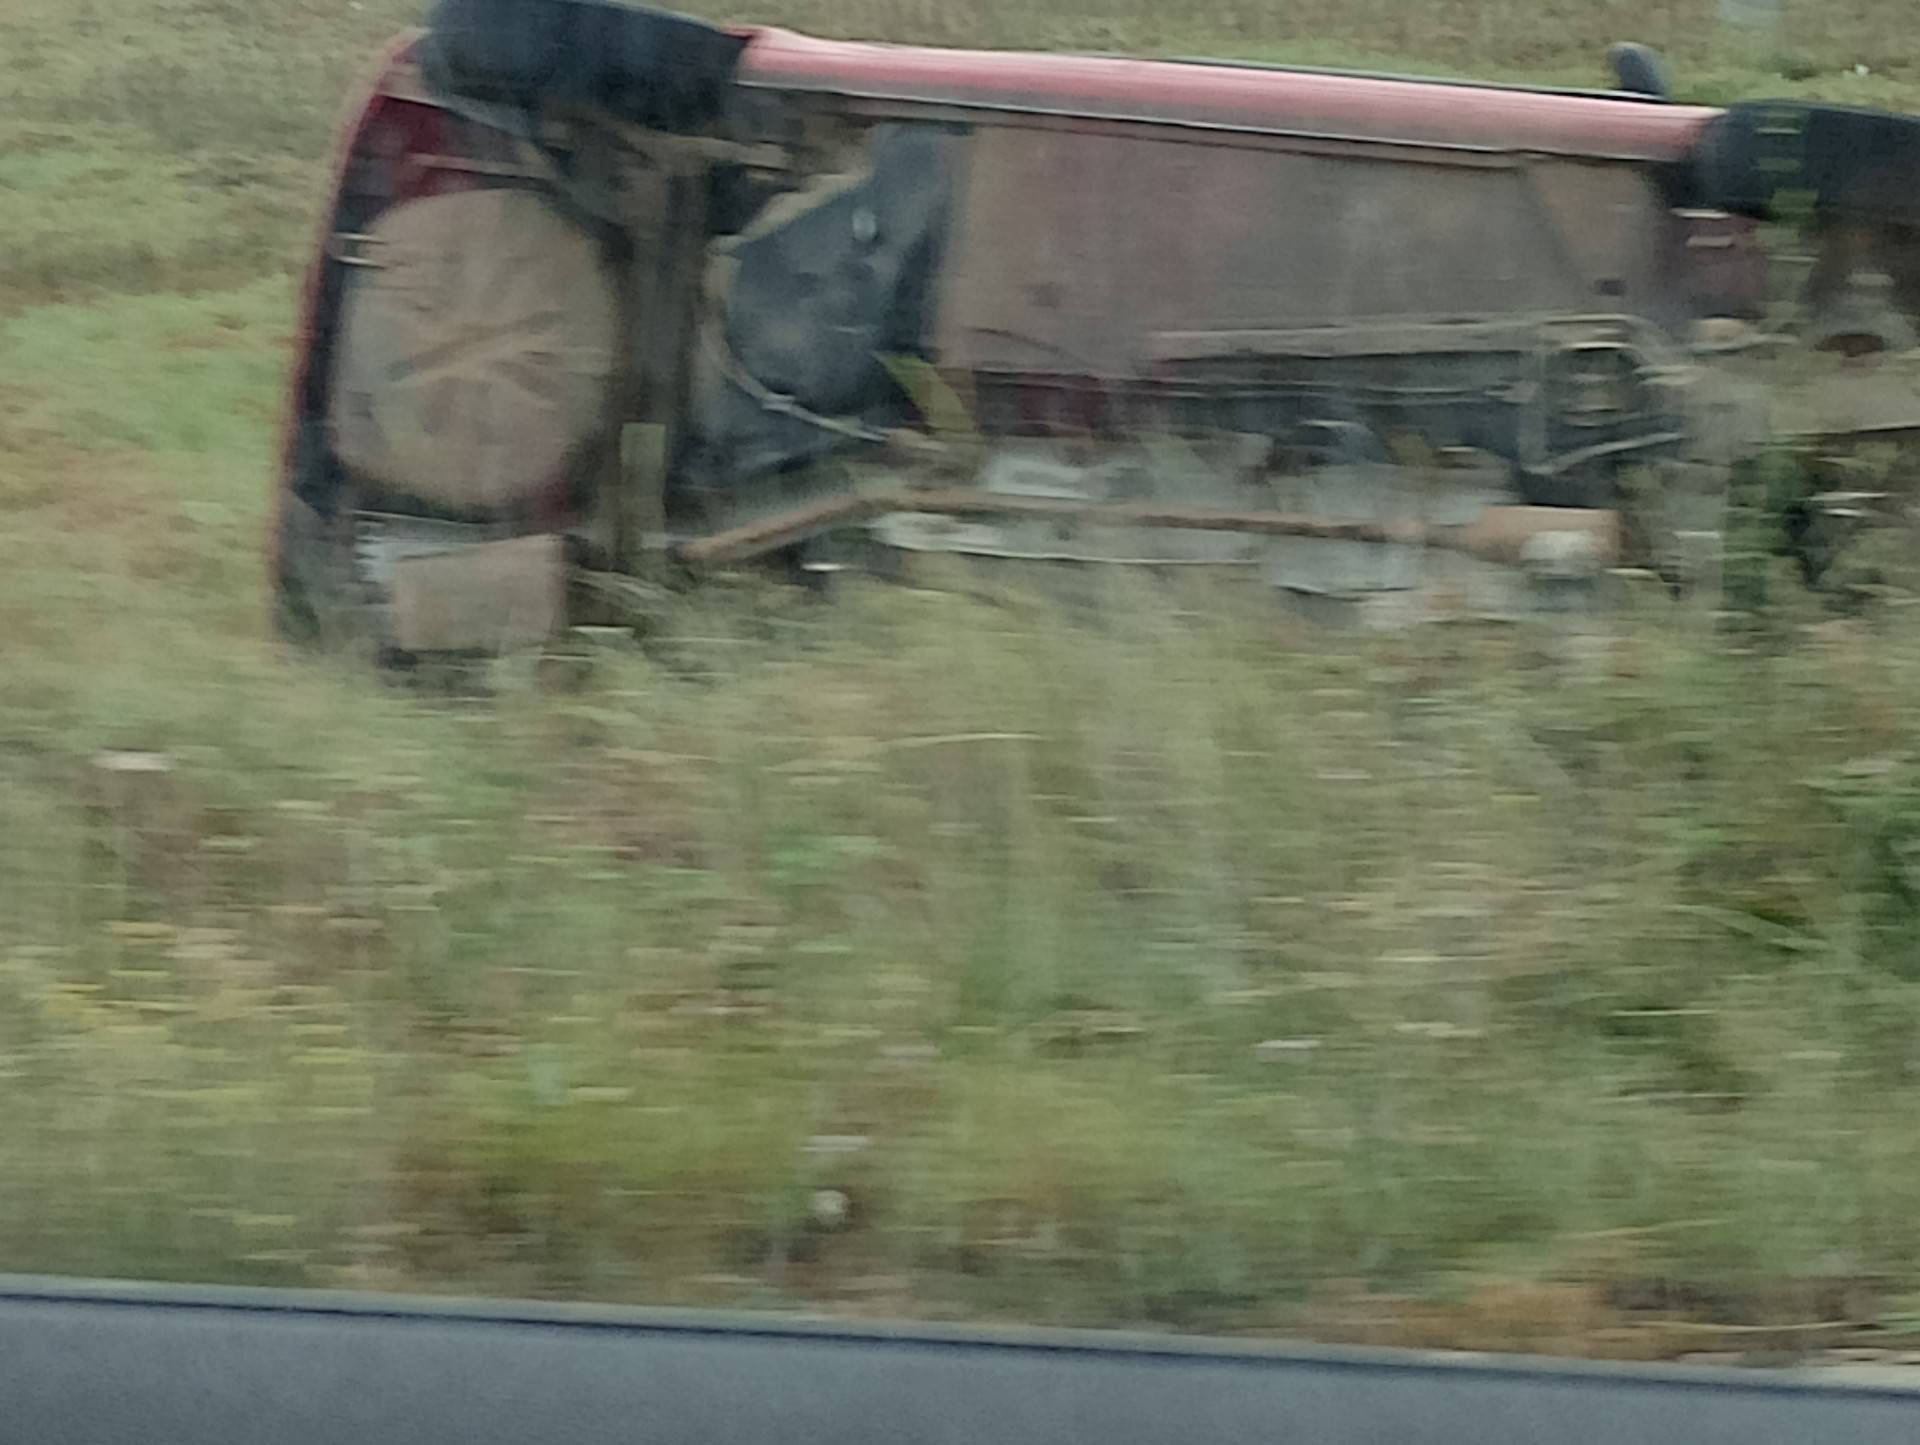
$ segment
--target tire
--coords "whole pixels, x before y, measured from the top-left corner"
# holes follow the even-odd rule
[[[729,85],[746,39],[684,17],[602,0],[438,0],[431,11],[422,60],[428,82],[450,92],[531,108],[542,101],[602,108],[640,126],[667,131],[690,131],[709,125],[724,111]]]

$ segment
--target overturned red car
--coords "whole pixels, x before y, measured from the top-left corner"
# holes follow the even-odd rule
[[[1646,537],[1710,535],[1727,468],[1768,433],[1753,387],[1726,386],[1731,339],[1781,332],[1757,224],[1791,214],[1814,241],[1785,331],[1853,358],[1908,347],[1920,295],[1920,122],[1890,114],[1784,103],[1710,109],[1672,103],[1651,55],[1616,47],[1616,90],[1556,91],[1212,62],[954,51],[822,41],[775,30],[728,30],[604,0],[440,0],[426,30],[397,39],[352,109],[310,277],[285,437],[273,572],[282,623],[295,636],[358,638],[397,658],[498,650],[620,613],[621,579],[775,557],[824,570],[850,545],[1049,561],[1234,568],[1293,595],[1389,618],[1575,604],[1620,556],[1622,478],[1650,474],[1669,505]]]

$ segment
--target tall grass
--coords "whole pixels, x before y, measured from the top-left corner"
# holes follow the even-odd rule
[[[432,704],[268,641],[259,557],[291,296],[330,122],[350,74],[409,6],[14,0],[0,22],[0,654],[0,1268],[1218,1326],[1651,1354],[1703,1339],[1669,1324],[1897,1320],[1920,1285],[1912,1125],[1920,1092],[1919,644],[1897,606],[1841,621],[1776,579],[1759,629],[1731,642],[1649,602],[1588,639],[1452,632],[1370,641],[1289,626],[1257,592],[1103,577],[1079,589],[854,585],[825,605],[745,582],[687,599],[652,652],[607,654],[573,692],[508,678],[488,705]],[[1749,92],[1778,78],[1726,59],[1703,4],[1563,7],[936,5],[789,1],[731,15],[888,38],[1381,58],[1442,70],[1592,76],[1606,40],[1648,38]],[[1904,86],[1892,6],[1793,11],[1789,41],[1826,68],[1802,87]],[[1838,71],[1884,29],[1867,82]]]

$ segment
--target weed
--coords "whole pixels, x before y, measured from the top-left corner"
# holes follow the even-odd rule
[[[1376,1338],[1387,1299],[1409,1338],[1587,1348],[1650,1298],[1666,1309],[1744,1318],[1843,1276],[1920,1288],[1911,1110],[1920,1104],[1920,999],[1914,963],[1918,641],[1874,611],[1838,625],[1776,570],[1777,524],[1806,494],[1785,460],[1753,477],[1734,585],[1768,645],[1646,609],[1576,662],[1513,636],[1330,637],[1287,626],[1253,591],[1116,577],[1076,589],[852,585],[824,610],[745,583],[677,605],[678,663],[614,653],[571,695],[509,685],[485,707],[401,696],[348,666],[280,655],[269,638],[260,555],[296,273],[340,96],[407,5],[11,0],[0,23],[0,91],[0,1101],[0,1269],[512,1291],[1090,1321],[1299,1328]],[[1605,43],[1631,35],[1669,50],[1692,94],[1804,93],[1875,102],[1911,93],[1902,12],[1879,0],[1793,10],[1780,51],[1808,58],[1789,83],[1717,42],[1709,5],[1139,4],[771,0],[752,18],[896,39],[1362,60],[1600,84]]]

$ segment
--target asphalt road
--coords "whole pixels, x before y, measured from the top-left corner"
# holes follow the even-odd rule
[[[1006,1334],[815,1325],[774,1317],[683,1315],[587,1308],[475,1304],[0,1279],[0,1440],[38,1445],[269,1445],[455,1445],[566,1445],[618,1441],[705,1445],[972,1445],[1132,1445],[1253,1441],[1348,1445],[1841,1445],[1920,1443],[1920,1391],[1743,1373],[1601,1367],[1094,1335]]]

